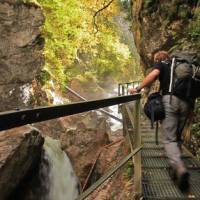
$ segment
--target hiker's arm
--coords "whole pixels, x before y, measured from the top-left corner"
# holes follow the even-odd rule
[[[156,69],[155,69],[147,75],[143,80],[139,86],[138,85],[137,89],[135,88],[131,88],[127,91],[129,91],[129,93],[133,94],[137,92],[138,92],[145,87],[146,87],[148,86],[156,80],[160,73],[160,70]]]

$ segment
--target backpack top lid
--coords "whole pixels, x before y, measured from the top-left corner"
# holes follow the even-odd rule
[[[196,52],[192,51],[177,51],[173,52],[170,56],[172,57],[170,58],[175,58],[177,62],[178,61],[183,62],[187,62],[189,64],[193,64],[199,66],[200,60],[198,57],[198,54]]]
[[[200,63],[199,61],[198,54],[194,52],[179,51],[172,54],[171,55],[175,64],[171,65],[170,84],[169,92],[185,100],[190,101],[191,98],[195,98],[200,97]]]

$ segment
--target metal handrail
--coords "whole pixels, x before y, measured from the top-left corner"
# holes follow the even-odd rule
[[[141,174],[141,154],[140,150],[142,149],[141,141],[140,126],[140,98],[136,101],[135,106],[135,112],[131,113],[130,109],[125,105],[123,110],[128,113],[128,117],[131,123],[132,128],[135,132],[135,142],[129,133],[128,128],[126,122],[123,123],[125,127],[126,134],[127,134],[131,149],[131,153],[118,163],[115,167],[110,170],[96,182],[90,187],[81,194],[76,200],[82,200],[86,198],[88,196],[98,187],[102,184],[110,177],[121,167],[132,157],[135,171],[134,175],[134,179],[135,195],[136,199],[139,199],[142,193]]]
[[[133,156],[137,153],[142,149],[142,146],[141,146],[137,148],[133,151],[127,156],[118,163],[115,167],[110,170],[95,183],[81,194],[76,200],[82,200],[84,199],[92,193],[95,189],[101,185],[110,177],[119,169]]]
[[[134,81],[132,82],[119,83],[118,86],[118,96],[128,95],[129,94],[128,89],[129,86],[134,87],[140,83],[142,81]]]
[[[97,100],[81,102],[62,105],[52,106],[41,107],[32,109],[28,109],[13,111],[8,111],[0,113],[0,131],[5,130],[16,127],[32,123],[39,122],[56,118],[71,115],[80,113],[109,106],[125,103],[137,100],[136,105],[136,118],[136,135],[140,134],[139,129],[139,104],[141,96],[139,93],[134,95],[121,96],[110,98]],[[142,147],[137,144],[139,144],[136,140],[136,145],[134,151],[132,147],[131,153],[118,163],[114,168],[110,170],[94,184],[79,196],[77,200],[81,200],[85,198],[93,191],[98,187],[117,171],[121,167],[126,163],[129,159],[140,151]],[[139,156],[140,158],[140,153]]]
[[[126,105],[122,105],[123,123],[123,125],[124,135],[127,136],[130,145],[131,151],[132,151],[140,146],[141,146],[141,142],[140,123],[140,100],[137,100],[134,106],[132,105],[129,106],[125,104]],[[135,195],[135,199],[140,199],[140,198],[142,194],[142,184],[141,179],[142,175],[141,166],[141,152],[138,152],[132,159],[134,167],[134,181]]]
[[[141,94],[134,94],[136,95],[131,95],[116,97],[104,99],[90,101],[84,102],[72,103],[63,105],[42,107],[31,109],[26,109],[18,111],[9,111],[0,113],[0,131],[5,130],[16,127],[32,123],[34,123],[66,116],[76,114],[101,108],[114,105],[128,102],[136,100],[141,98]]]

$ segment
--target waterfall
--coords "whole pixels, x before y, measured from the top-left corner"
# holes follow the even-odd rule
[[[111,129],[113,132],[119,130],[123,128],[122,123],[112,118],[111,117],[109,121],[111,122]],[[122,117],[121,113],[118,113],[118,105],[113,105],[115,106],[109,106],[109,110],[111,111],[111,115],[112,114],[120,119],[122,119]],[[109,93],[108,97],[110,97],[110,98],[114,96],[118,96],[118,88],[116,88],[111,92],[113,93]]]
[[[44,183],[42,185],[46,184],[46,191],[44,197],[40,198],[43,200],[75,200],[78,196],[79,192],[78,189],[78,180],[74,172],[70,161],[65,152],[61,150],[60,142],[57,140],[51,139],[50,137],[46,137],[45,139],[44,148],[43,163],[41,164],[40,171],[40,175],[42,175]]]

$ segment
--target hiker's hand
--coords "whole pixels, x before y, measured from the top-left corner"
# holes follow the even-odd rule
[[[130,94],[134,94],[138,92],[137,91],[135,88],[129,88],[128,91]]]

